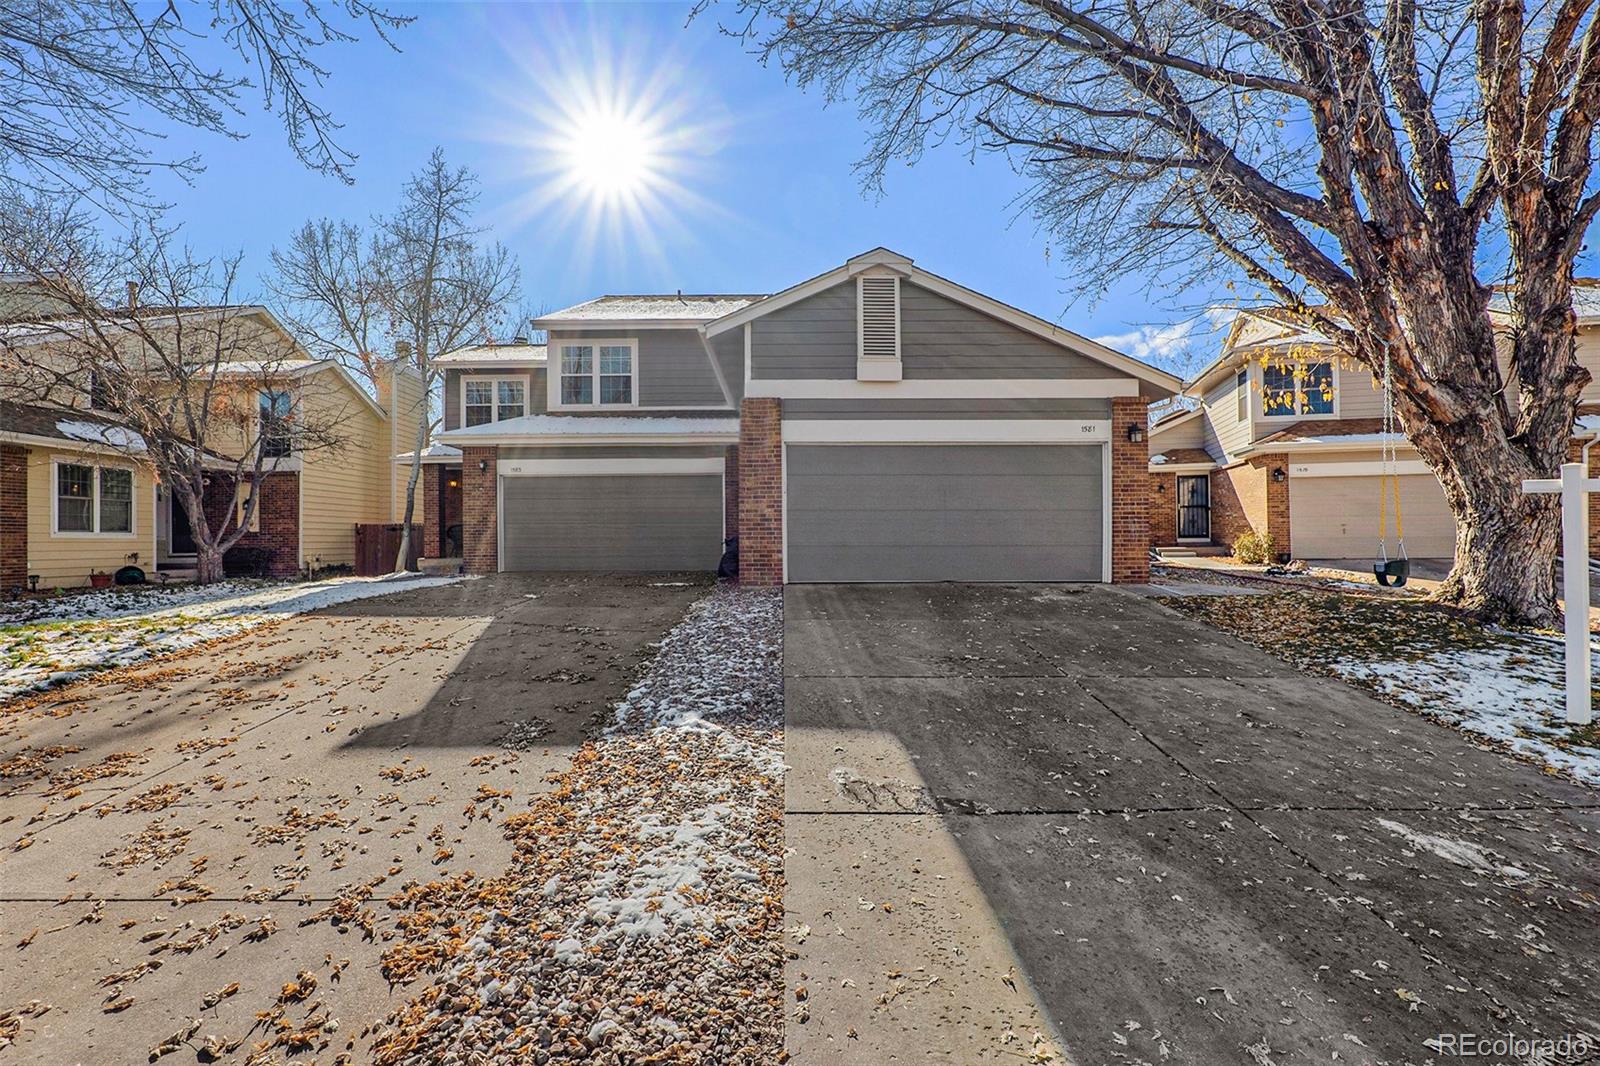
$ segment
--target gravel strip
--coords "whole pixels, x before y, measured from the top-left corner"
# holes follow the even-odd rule
[[[723,586],[695,605],[663,642],[649,670],[618,705],[611,725],[578,752],[550,790],[505,823],[518,854],[510,871],[430,915],[432,934],[390,947],[385,970],[402,974],[411,959],[443,959],[432,982],[391,1018],[373,1050],[377,1063],[772,1063],[782,1056],[782,741],[781,592]]]

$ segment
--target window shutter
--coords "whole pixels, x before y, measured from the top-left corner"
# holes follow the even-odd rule
[[[858,380],[901,380],[899,278],[892,276],[862,276],[858,280]]]

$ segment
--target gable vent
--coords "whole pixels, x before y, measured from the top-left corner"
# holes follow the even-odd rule
[[[899,278],[895,276],[860,276],[858,282],[858,380],[901,380]]]

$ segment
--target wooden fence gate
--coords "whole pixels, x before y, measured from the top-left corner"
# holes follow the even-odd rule
[[[394,571],[404,527],[402,523],[384,524],[355,524],[355,570],[359,576],[380,576]],[[423,536],[423,525],[412,524],[407,569],[414,569],[421,555]]]

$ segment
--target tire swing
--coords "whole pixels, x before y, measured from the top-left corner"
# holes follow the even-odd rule
[[[1393,403],[1392,374],[1387,344],[1384,352],[1383,383],[1384,408],[1381,450],[1380,495],[1380,522],[1378,550],[1372,566],[1377,584],[1387,588],[1405,587],[1409,574],[1409,561],[1404,544],[1397,448],[1395,441],[1396,420]],[[1390,483],[1393,487],[1396,533],[1396,557],[1390,559],[1387,548],[1387,493]]]

